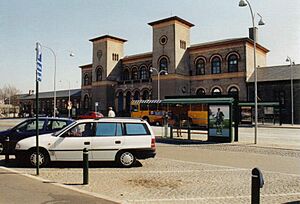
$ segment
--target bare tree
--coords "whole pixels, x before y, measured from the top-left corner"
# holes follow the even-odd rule
[[[10,85],[4,85],[6,86],[2,86],[4,87],[0,89],[0,100],[6,101],[7,100],[16,99],[16,95],[20,93],[20,90],[15,87],[16,86]]]

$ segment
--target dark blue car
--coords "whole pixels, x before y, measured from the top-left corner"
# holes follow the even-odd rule
[[[17,142],[25,138],[30,137],[36,135],[36,119],[34,118],[29,118],[31,119],[27,119],[14,127],[10,129],[4,131],[0,131],[0,154],[8,154],[13,155],[15,152],[15,146]],[[55,118],[41,117],[38,122],[39,132],[40,135],[48,133],[56,132],[56,131],[60,130],[73,122],[74,122],[74,120],[65,118]]]

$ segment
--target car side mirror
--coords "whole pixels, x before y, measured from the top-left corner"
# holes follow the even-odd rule
[[[60,136],[63,137],[69,137],[70,136],[70,132],[69,131],[64,133]]]

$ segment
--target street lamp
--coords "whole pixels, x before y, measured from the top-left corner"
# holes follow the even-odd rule
[[[56,117],[56,55],[54,51],[49,47],[42,45],[40,46],[43,48],[45,48],[49,50],[53,54],[54,58],[54,104],[53,113],[53,117]]]
[[[254,51],[254,75],[255,97],[255,133],[254,144],[257,144],[257,134],[258,116],[258,112],[257,93],[257,75],[256,58],[256,35],[254,22],[255,18],[255,16],[253,13],[251,5],[249,1],[247,0],[240,0],[239,5],[240,7],[244,7],[248,5],[250,10],[252,22],[253,41]],[[257,13],[260,18],[258,25],[264,25],[265,23],[263,22],[262,17],[261,15]]]
[[[162,70],[158,71],[157,69],[152,67],[151,69],[150,67],[150,70],[151,74],[154,70],[157,74],[158,80],[158,100],[160,100],[160,74],[165,73],[163,74],[168,75],[168,72],[166,70]]]
[[[292,66],[296,64],[294,63],[296,62],[292,61],[292,59],[288,56],[287,55],[286,62],[290,62],[290,72],[291,88],[291,125],[294,125],[294,110],[293,95],[293,71]]]

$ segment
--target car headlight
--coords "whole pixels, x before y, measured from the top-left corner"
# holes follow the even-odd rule
[[[15,149],[20,149],[21,147],[22,146],[18,143],[17,142]]]

